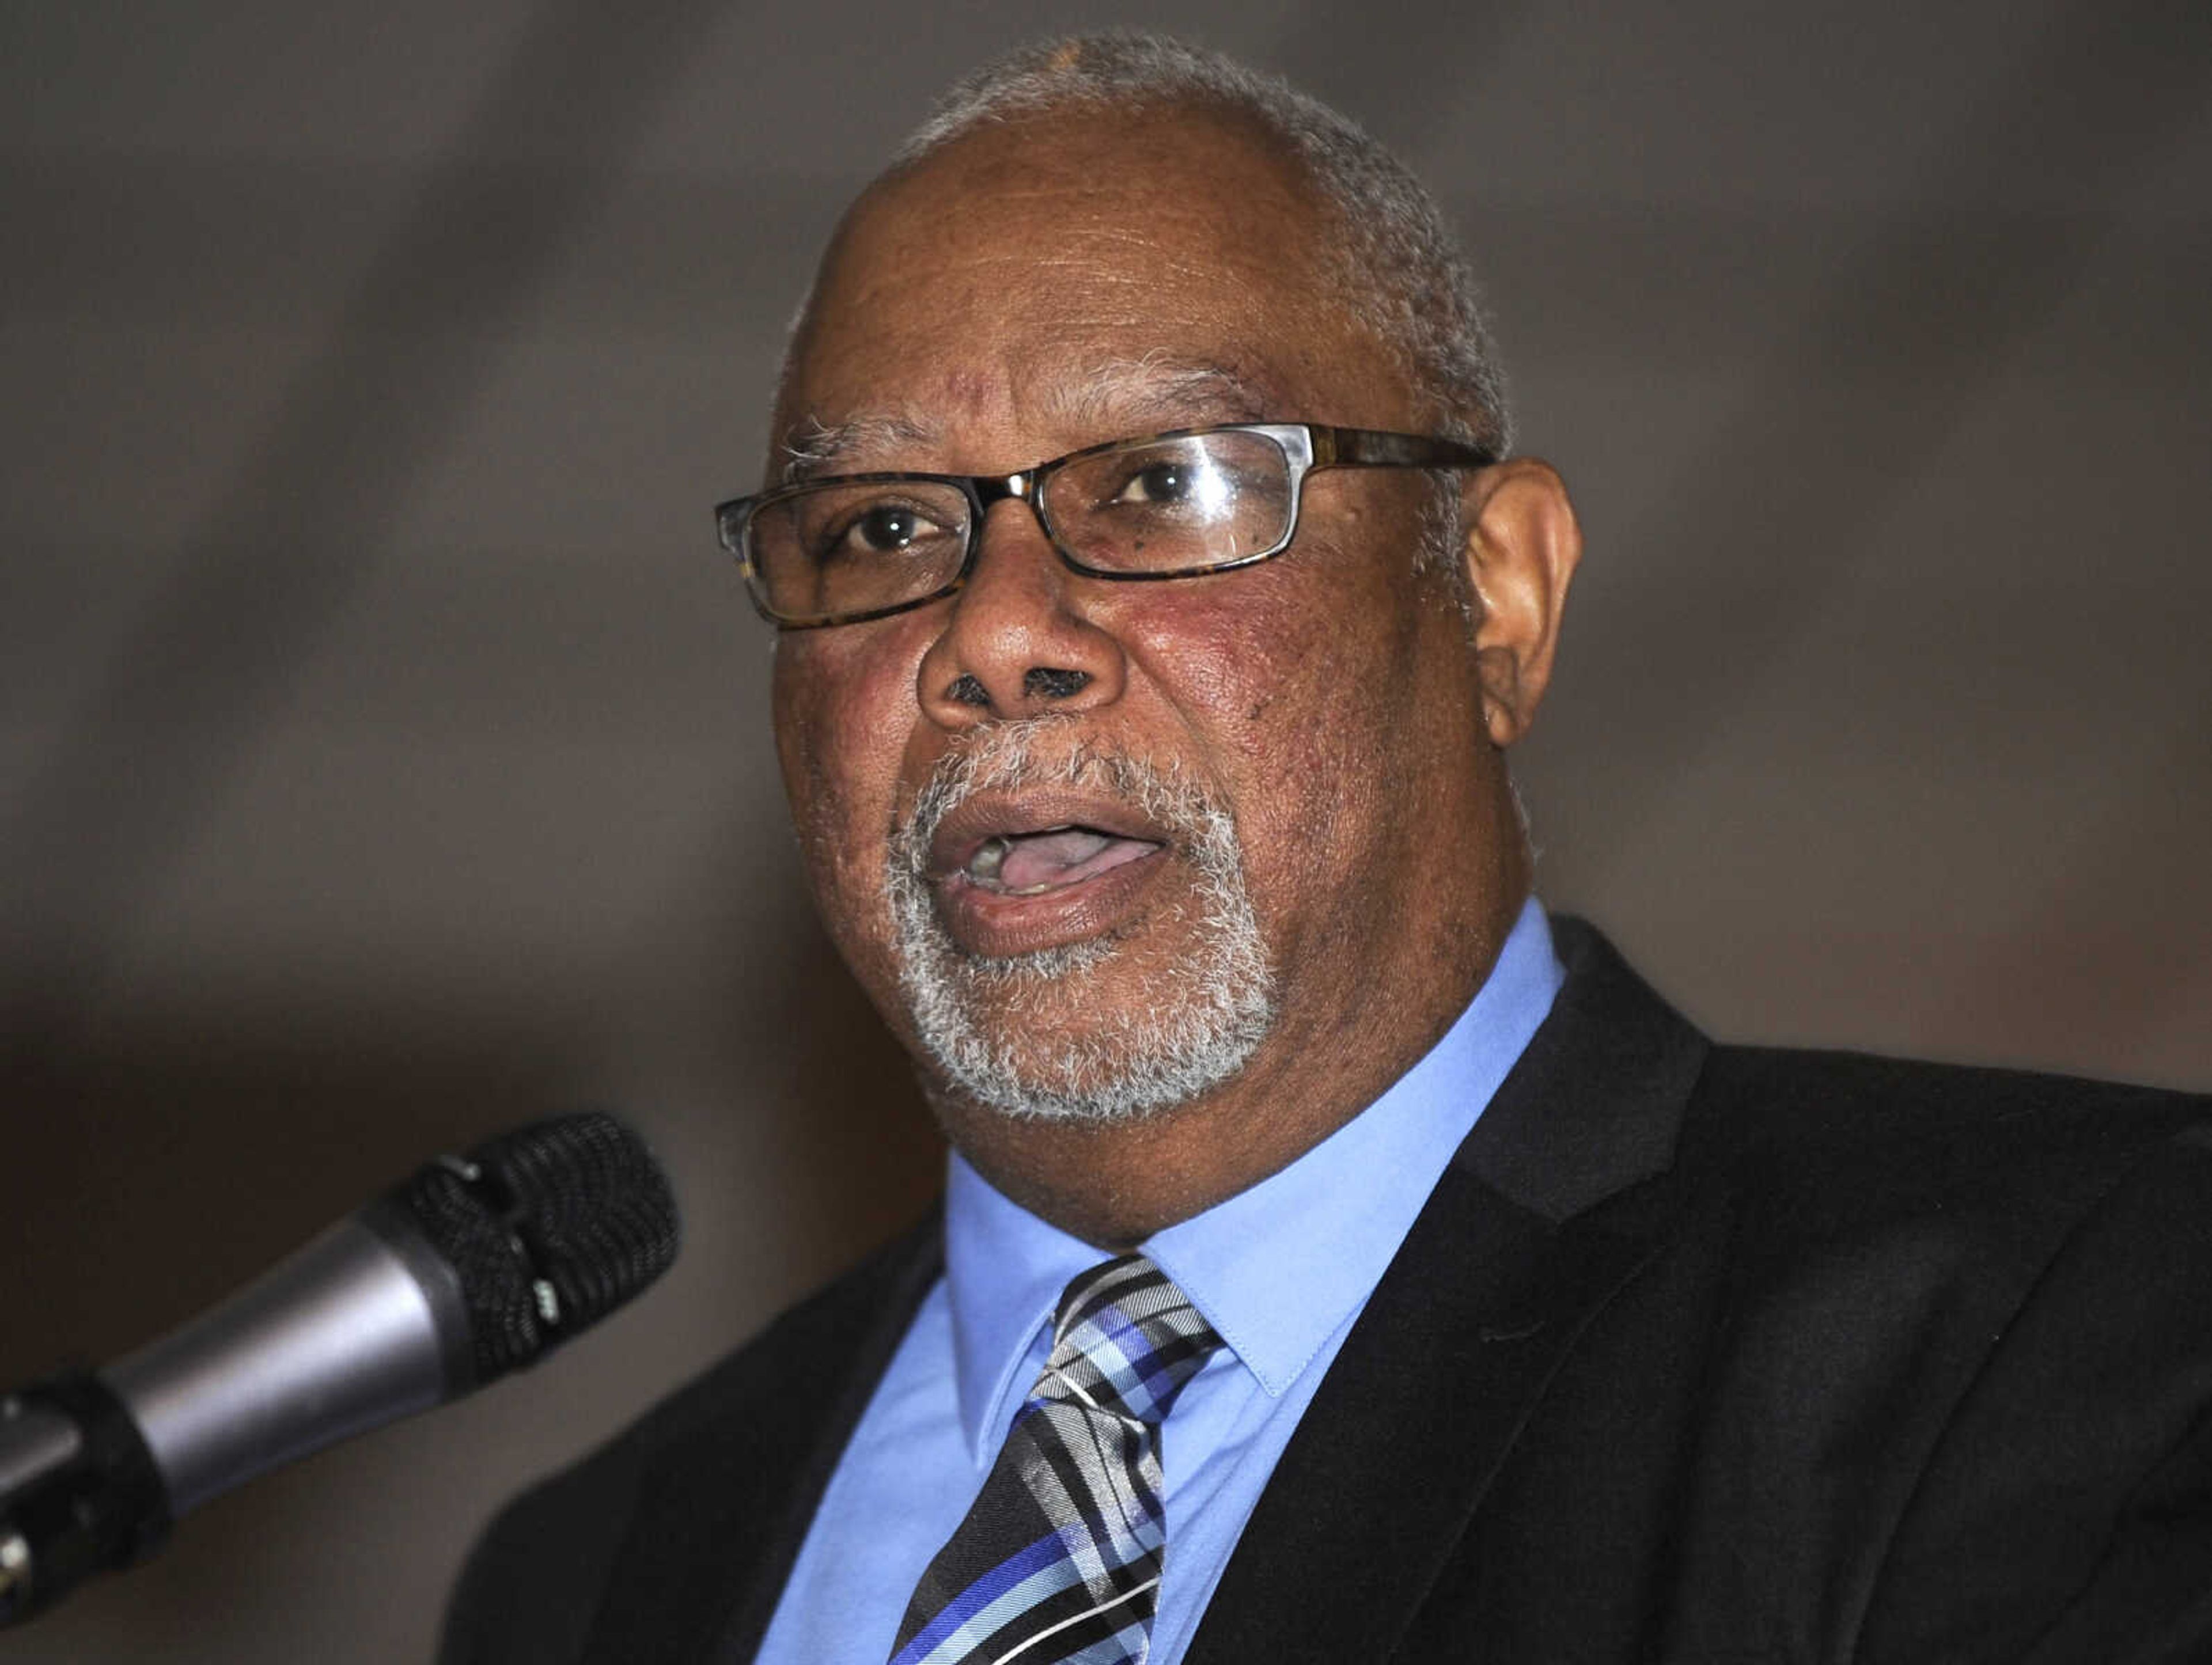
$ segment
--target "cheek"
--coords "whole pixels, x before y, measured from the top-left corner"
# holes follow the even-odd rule
[[[863,652],[864,646],[825,632],[820,636],[787,639],[781,647],[773,679],[774,723],[779,760],[796,832],[815,896],[833,933],[849,947],[857,939],[880,934],[881,866],[896,793],[900,742],[911,726],[911,670],[890,663],[896,655]]]
[[[1233,795],[1241,830],[1249,847],[1267,841],[1295,860],[1329,861],[1352,831],[1344,826],[1346,782],[1390,770],[1391,709],[1403,706],[1409,645],[1389,623],[1402,614],[1366,595],[1338,598],[1286,567],[1236,574],[1243,581],[1173,616],[1146,621],[1137,649],[1204,753],[1201,762]]]
[[[1137,589],[1111,628],[1146,678],[1183,720],[1211,764],[1232,770],[1281,743],[1278,727],[1334,647],[1326,606],[1316,606],[1308,585],[1285,581],[1291,571],[1286,560],[1177,586]]]
[[[1388,568],[1389,551],[1369,548],[1247,570],[1209,594],[1161,600],[1143,618],[1132,618],[1128,637],[1235,809],[1257,909],[1284,945],[1311,931],[1328,937],[1339,901],[1349,906],[1401,867],[1441,785],[1420,737],[1433,702],[1457,699],[1458,673],[1439,656],[1459,635],[1438,603],[1416,592],[1412,575]]]

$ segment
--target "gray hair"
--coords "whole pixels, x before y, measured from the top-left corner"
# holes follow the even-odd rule
[[[1168,38],[1142,33],[1111,33],[1043,42],[1019,49],[977,70],[950,89],[895,155],[893,167],[915,163],[977,127],[1076,106],[1125,108],[1168,105],[1210,106],[1247,119],[1297,157],[1340,220],[1348,306],[1395,352],[1443,434],[1504,453],[1512,438],[1505,389],[1472,272],[1433,197],[1388,149],[1346,117],[1276,77]]]

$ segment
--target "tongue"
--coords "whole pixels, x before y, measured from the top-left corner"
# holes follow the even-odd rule
[[[1159,847],[1148,842],[1121,838],[1085,829],[1077,828],[1013,836],[998,875],[999,883],[1009,890],[1027,890],[1038,886],[1069,884],[1134,860]]]

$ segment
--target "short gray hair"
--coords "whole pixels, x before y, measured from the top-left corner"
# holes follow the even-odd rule
[[[1504,453],[1512,433],[1504,386],[1473,274],[1432,195],[1389,150],[1349,118],[1274,76],[1160,35],[1113,33],[1046,41],[1018,49],[969,75],[950,89],[895,155],[893,167],[915,163],[979,126],[1076,106],[1121,108],[1182,105],[1220,109],[1253,123],[1303,162],[1319,193],[1338,212],[1352,313],[1395,350],[1443,434]]]

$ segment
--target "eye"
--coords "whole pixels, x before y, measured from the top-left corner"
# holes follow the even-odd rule
[[[1176,449],[1129,459],[1109,482],[1098,505],[1103,508],[1145,513],[1183,520],[1194,517],[1211,520],[1231,511],[1241,482],[1220,459],[1199,449]]]
[[[957,514],[950,505],[937,508],[906,495],[872,495],[855,499],[833,490],[810,506],[802,520],[804,545],[813,562],[871,561],[894,556],[909,559],[939,556],[949,539],[957,543],[960,536]]]
[[[1164,458],[1133,471],[1110,501],[1121,503],[1173,504],[1186,501],[1194,487],[1193,470],[1183,460]]]
[[[889,552],[906,548],[921,533],[924,523],[916,511],[904,505],[884,504],[872,507],[857,515],[845,532],[846,539],[872,552]]]

